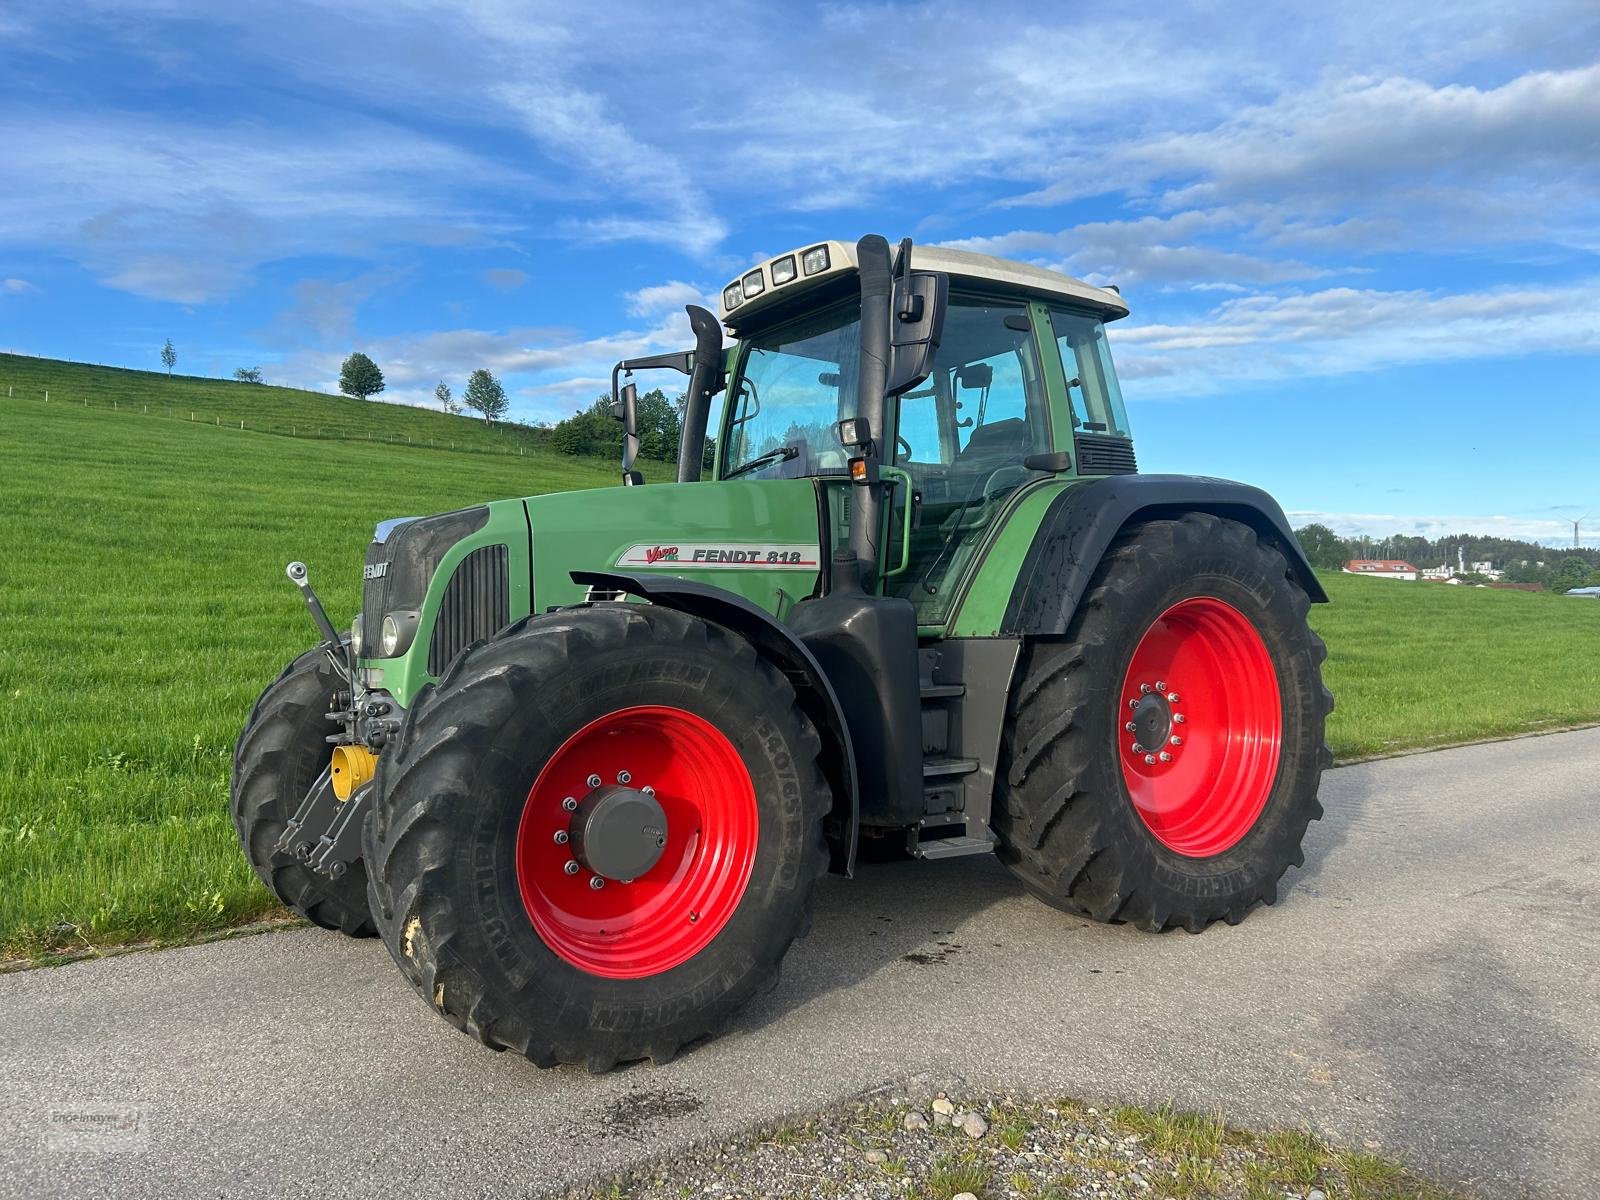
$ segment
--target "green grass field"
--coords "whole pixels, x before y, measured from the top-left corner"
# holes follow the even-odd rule
[[[376,519],[433,512],[489,498],[611,483],[616,468],[537,451],[525,459],[292,438],[145,415],[130,405],[92,407],[5,397],[0,383],[0,816],[0,953],[13,955],[134,940],[183,938],[269,913],[274,907],[241,858],[227,812],[227,774],[233,741],[256,694],[314,635],[303,607],[281,572],[286,560],[304,559],[336,622],[355,612],[363,550]],[[1556,597],[1335,577],[1328,581],[1336,602],[1313,615],[1332,648],[1326,674],[1340,701],[1330,735],[1341,758],[1600,719],[1600,604]],[[327,400],[299,400],[308,417]]]

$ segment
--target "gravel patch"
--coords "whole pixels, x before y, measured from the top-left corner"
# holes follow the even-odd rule
[[[866,1200],[1381,1200],[1450,1200],[1458,1194],[1413,1176],[1397,1164],[1365,1152],[1337,1149],[1302,1131],[1255,1132],[1227,1128],[1220,1116],[1126,1107],[1100,1109],[1070,1100],[1040,1101],[987,1092],[939,1093],[928,1095],[893,1094],[855,1102],[610,1178],[594,1186],[562,1194],[575,1200],[682,1200],[694,1196],[726,1200],[785,1200],[790,1197],[839,1197]]]

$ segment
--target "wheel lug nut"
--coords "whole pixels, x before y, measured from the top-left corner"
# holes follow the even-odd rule
[[[631,782],[632,777],[629,771],[623,770],[618,773],[616,781],[620,784],[625,785]]]
[[[1163,750],[1158,756],[1160,761],[1164,763],[1171,762],[1172,758],[1171,754]]]
[[[1125,724],[1125,730],[1131,733],[1136,731],[1137,727],[1136,722],[1130,721]]]
[[[1128,702],[1128,706],[1131,708],[1137,708],[1139,701],[1136,699],[1130,699]]]
[[[1139,754],[1143,753],[1145,749],[1142,744],[1136,742],[1132,745],[1131,749],[1134,754]]]
[[[1166,686],[1165,681],[1157,680],[1154,686],[1156,691],[1161,692],[1166,692]]]
[[[1167,700],[1171,703],[1175,704],[1179,702],[1180,698],[1178,693],[1172,692],[1167,695]]]
[[[1171,746],[1178,747],[1183,744],[1182,737],[1174,735],[1169,739]]]
[[[646,795],[654,797],[656,795],[656,791],[653,786],[647,785],[642,788],[642,792]]]
[[[1146,754],[1144,757],[1144,762],[1148,765],[1154,765],[1157,760],[1155,755],[1151,754]]]
[[[590,774],[587,779],[587,786],[591,788],[596,788],[600,786],[602,782],[601,777],[596,774]]]
[[[1141,683],[1140,686],[1141,693],[1148,694],[1153,690],[1150,684],[1146,683]]]
[[[566,874],[571,875],[577,874],[579,870],[579,864],[574,860],[568,860],[564,865],[563,869]]]
[[[1172,715],[1174,723],[1179,724],[1185,723],[1186,718],[1182,713]]]
[[[604,879],[600,876],[596,875],[591,877],[589,881],[589,885],[592,890],[601,890],[604,886]]]
[[[556,844],[561,845],[567,844],[569,840],[569,833],[565,830],[557,830],[554,834],[554,840]]]

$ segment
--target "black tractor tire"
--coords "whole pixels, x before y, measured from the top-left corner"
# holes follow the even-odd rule
[[[254,872],[281,902],[312,923],[356,937],[373,937],[377,931],[368,908],[365,872],[357,861],[338,880],[315,872],[290,855],[276,851],[276,845],[290,819],[331,757],[332,747],[324,740],[336,727],[326,719],[334,694],[345,684],[320,646],[297,657],[258,698],[236,744],[231,785],[231,810],[241,846]]]
[[[496,1050],[512,1049],[539,1066],[579,1065],[597,1073],[636,1059],[668,1062],[686,1045],[719,1031],[745,1002],[775,984],[781,961],[793,940],[809,931],[812,888],[828,864],[823,828],[831,797],[818,761],[822,743],[785,676],[736,633],[671,609],[632,603],[603,603],[528,618],[458,656],[438,684],[423,689],[380,763],[365,852],[380,931],[393,958],[422,998],[459,1029]],[[636,706],[667,706],[706,722],[731,744],[753,784],[755,847],[747,885],[724,910],[725,925],[688,959],[636,978],[593,972],[546,942],[520,892],[518,865],[530,869],[518,835],[544,770],[595,725]]]
[[[1319,674],[1326,647],[1306,622],[1310,601],[1282,552],[1243,523],[1192,512],[1178,519],[1150,520],[1122,534],[1106,553],[1063,639],[1030,643],[1014,688],[997,773],[995,820],[999,856],[1030,893],[1054,907],[1104,922],[1127,922],[1152,932],[1176,925],[1198,933],[1216,919],[1236,924],[1256,903],[1273,904],[1283,872],[1303,863],[1302,840],[1310,822],[1323,814],[1317,796],[1321,772],[1333,759],[1324,739],[1324,722],[1334,703]],[[1263,807],[1237,842],[1206,856],[1178,852],[1155,832],[1133,804],[1120,756],[1131,752],[1122,692],[1143,634],[1175,606],[1198,597],[1223,601],[1247,619],[1265,646],[1281,704],[1281,752]],[[1164,733],[1195,728],[1179,724]]]

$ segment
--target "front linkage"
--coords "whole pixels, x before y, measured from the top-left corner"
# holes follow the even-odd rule
[[[324,640],[318,648],[338,673],[345,686],[333,692],[325,719],[344,727],[324,739],[334,746],[331,761],[323,768],[287,824],[275,847],[278,853],[292,856],[310,869],[337,881],[361,856],[362,827],[371,800],[376,758],[367,745],[379,745],[399,726],[391,699],[367,698],[361,686],[353,648],[333,626],[310,583],[306,564],[295,560],[286,566],[287,577],[295,584]]]

